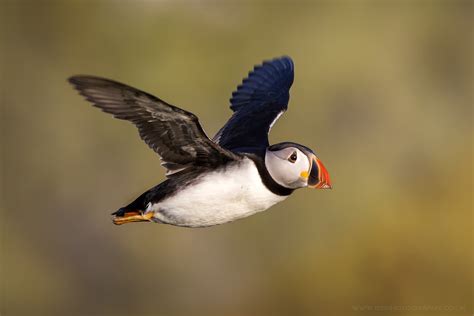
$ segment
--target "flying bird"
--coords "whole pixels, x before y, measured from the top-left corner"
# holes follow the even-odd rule
[[[207,136],[195,115],[136,88],[111,80],[94,76],[80,75],[69,78],[69,82],[89,101],[104,112],[112,114],[116,118],[132,122],[138,129],[140,136],[150,148],[158,154],[166,171],[166,180],[145,192],[131,203],[113,213],[113,223],[118,224],[146,221],[188,227],[203,227],[226,223],[263,211],[287,198],[294,190],[305,187],[321,189],[331,188],[329,175],[325,167],[312,150],[305,146],[292,142],[286,142],[270,145],[268,138],[269,131],[278,118],[288,109],[289,91],[294,79],[294,64],[289,56],[262,62],[253,69],[232,94],[229,105],[234,114],[212,139]]]

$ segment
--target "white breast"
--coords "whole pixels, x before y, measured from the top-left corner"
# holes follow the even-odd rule
[[[210,173],[204,176],[196,183],[185,188],[174,195],[148,207],[146,212],[154,212],[154,217],[157,221],[175,225],[197,227],[210,226],[224,223],[248,216],[267,209],[271,206],[285,199],[287,197],[277,195],[268,190],[262,182],[256,166],[252,160],[245,158],[242,162],[221,170]]]

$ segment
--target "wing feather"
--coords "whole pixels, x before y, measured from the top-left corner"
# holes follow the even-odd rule
[[[275,122],[287,109],[289,98],[289,91],[294,79],[294,66],[291,58],[286,56],[269,61],[265,61],[260,65],[255,66],[253,69],[232,94],[230,101],[231,105],[230,108],[235,112],[232,116],[216,135],[213,139],[225,148],[234,151],[242,150],[242,148],[264,148],[268,147],[268,133]]]
[[[162,159],[162,164],[167,170],[167,177],[192,167],[213,168],[228,161],[238,159],[236,155],[229,151],[224,149],[209,139],[202,128],[196,116],[191,113],[167,103],[152,95],[118,82],[98,77],[81,75],[72,77],[68,80],[85,98],[103,111],[111,114],[116,118],[130,121],[138,128],[140,136],[150,148],[154,150]]]

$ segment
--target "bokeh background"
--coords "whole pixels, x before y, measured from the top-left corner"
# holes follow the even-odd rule
[[[1,315],[366,315],[473,315],[472,152],[473,10],[471,1],[308,2],[122,1],[4,1],[0,3],[1,40],[1,152],[2,160],[1,253]],[[109,214],[165,178],[157,156],[141,141],[132,125],[99,112],[75,93],[65,79],[74,74],[93,74],[112,78],[142,89],[197,114],[211,136],[229,119],[228,97],[256,62],[286,54],[294,58],[296,70],[289,110],[271,131],[271,143],[292,140],[314,148],[330,172],[334,186],[332,191],[300,190],[284,202],[263,213],[225,225],[203,229],[190,229],[154,224],[112,225]]]

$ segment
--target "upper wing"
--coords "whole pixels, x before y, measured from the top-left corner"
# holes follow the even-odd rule
[[[222,148],[207,137],[200,124],[197,117],[193,114],[171,105],[147,93],[115,81],[91,76],[74,76],[68,79],[79,92],[97,107],[119,119],[128,120],[136,125],[142,138],[155,152],[159,154],[163,162],[162,164],[167,170],[167,176],[184,170],[190,167],[214,167],[231,160],[237,159],[236,155]]]
[[[289,98],[289,90],[293,82],[294,76],[294,65],[290,57],[283,57],[263,62],[263,64],[255,67],[233,93],[230,100],[231,104],[230,108],[235,112],[227,123],[216,135],[213,139],[221,146],[230,150],[235,150],[241,148],[265,148],[269,146],[268,138],[268,134],[272,126],[279,117],[287,109]]]

